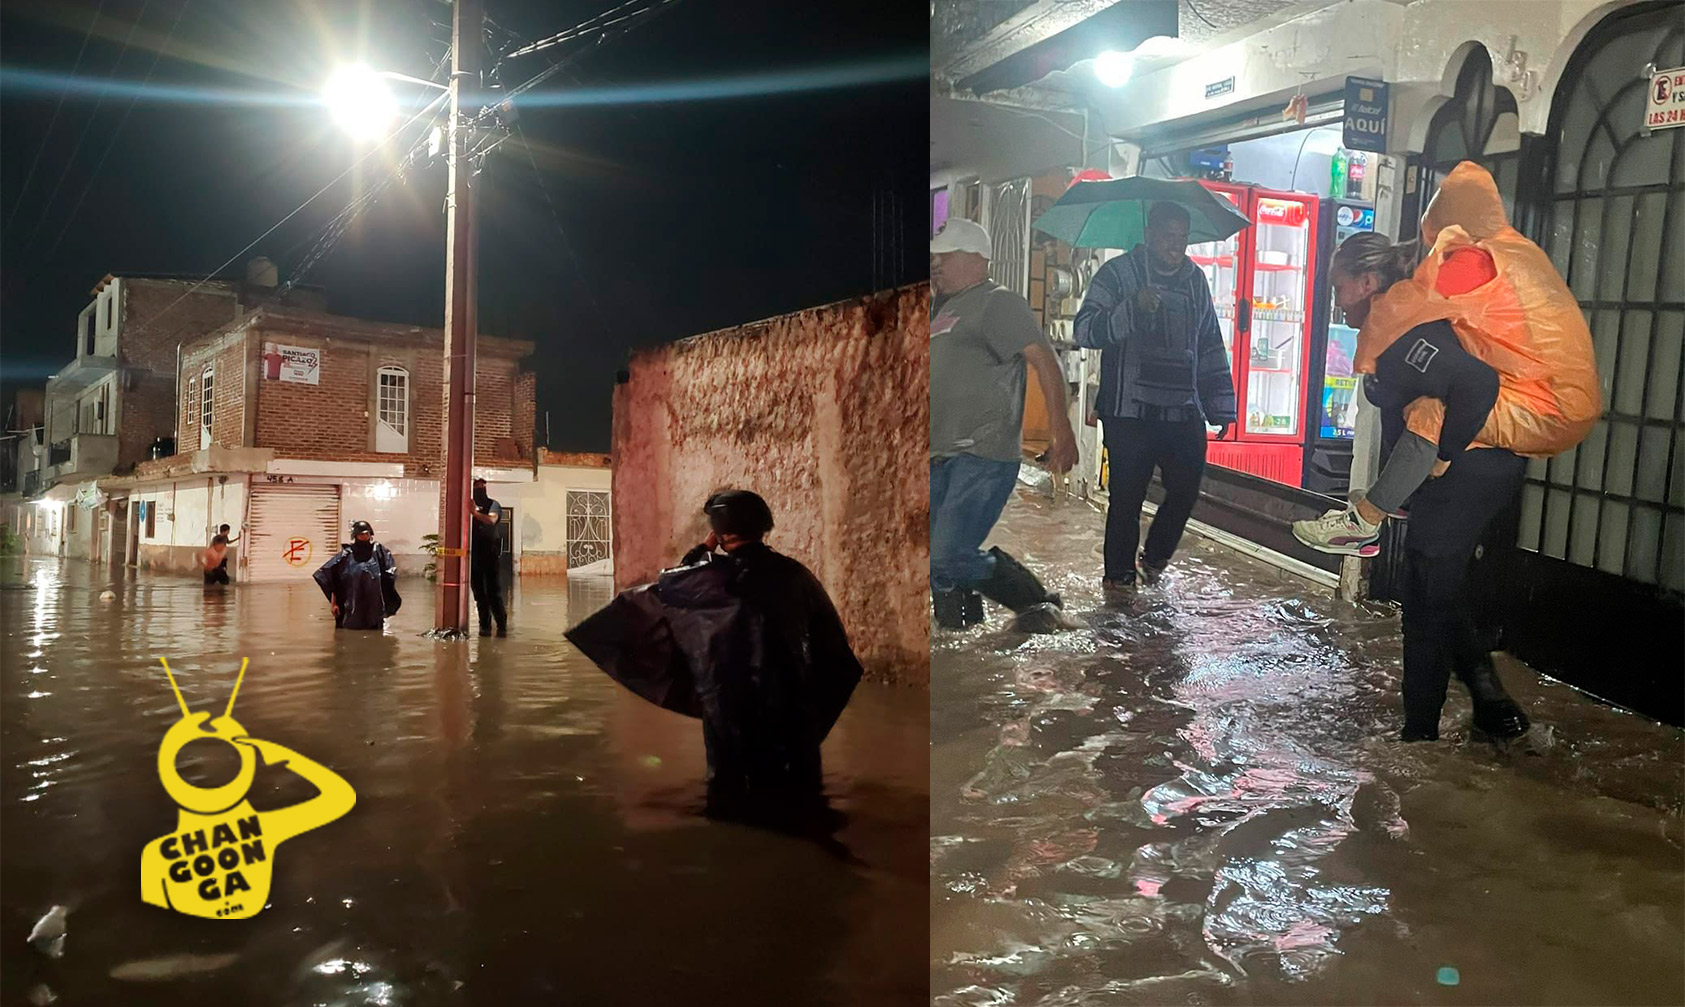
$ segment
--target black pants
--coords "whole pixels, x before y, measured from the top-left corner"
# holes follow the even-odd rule
[[[1148,532],[1143,560],[1156,567],[1168,562],[1177,548],[1197,498],[1206,458],[1207,434],[1202,420],[1178,421],[1129,419],[1104,419],[1104,439],[1109,459],[1110,497],[1104,547],[1106,580],[1128,583],[1134,582],[1141,510],[1155,467],[1160,471],[1166,495]]]
[[[226,569],[226,564],[225,562],[216,569],[204,572],[204,582],[206,586],[217,584],[225,585],[230,584],[230,579]]]
[[[1459,455],[1443,477],[1428,480],[1411,498],[1405,550],[1405,586],[1403,594],[1403,697],[1407,730],[1436,734],[1451,673],[1465,680],[1492,662],[1473,622],[1466,586],[1469,564],[1487,526],[1512,501],[1524,478],[1525,460],[1506,451],[1476,448]]]
[[[494,557],[490,560],[471,559],[471,588],[477,606],[479,623],[482,630],[489,629],[493,618],[498,629],[503,632],[506,628],[507,615],[504,602],[500,573],[497,561]]]
[[[727,723],[721,715],[703,717],[703,733],[708,766],[708,803],[711,810],[726,815],[741,812],[798,811],[822,799],[823,790],[820,746],[801,736],[798,726],[792,724],[781,730],[762,723]]]

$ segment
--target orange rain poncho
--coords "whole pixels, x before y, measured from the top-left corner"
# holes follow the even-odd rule
[[[1549,457],[1577,445],[1602,413],[1601,392],[1589,330],[1575,298],[1543,250],[1510,226],[1492,176],[1477,164],[1464,161],[1451,171],[1434,197],[1423,220],[1422,241],[1432,247],[1413,276],[1377,297],[1359,334],[1355,367],[1357,373],[1374,373],[1376,358],[1413,326],[1440,319],[1449,320],[1465,349],[1498,372],[1500,385],[1497,402],[1471,447],[1500,447],[1528,457]],[[1498,276],[1468,293],[1444,296],[1435,291],[1440,268],[1451,253],[1471,246],[1490,254]],[[1442,401],[1421,397],[1405,408],[1407,429],[1437,444],[1444,413]]]

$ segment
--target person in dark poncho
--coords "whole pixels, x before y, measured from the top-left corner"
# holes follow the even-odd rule
[[[664,572],[655,584],[633,588],[565,635],[613,678],[657,705],[701,719],[708,762],[708,814],[776,825],[805,825],[824,809],[820,748],[863,673],[837,613],[822,585],[802,564],[771,549],[763,540],[774,524],[765,500],[749,491],[729,490],[711,496],[704,507],[712,534],[684,557],[684,566]]]
[[[352,523],[352,542],[347,544],[313,575],[328,600],[338,628],[381,631],[386,617],[396,614],[402,602],[395,588],[396,564],[391,552],[384,546],[374,541],[374,531],[369,522],[360,520]]]

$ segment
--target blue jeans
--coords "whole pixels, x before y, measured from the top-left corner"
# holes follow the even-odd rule
[[[1016,484],[1020,463],[987,459],[963,453],[954,457],[931,460],[930,479],[931,548],[931,587],[935,593],[972,586],[989,579],[994,560],[980,548],[1000,516]]]

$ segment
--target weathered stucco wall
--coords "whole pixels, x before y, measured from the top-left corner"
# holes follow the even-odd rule
[[[928,687],[928,285],[921,284],[697,337],[636,355],[614,401],[613,535],[618,587],[646,582],[707,534],[700,507],[711,492],[728,487],[751,489],[767,499],[778,522],[769,544],[812,568],[834,600],[868,673],[873,679]]]

